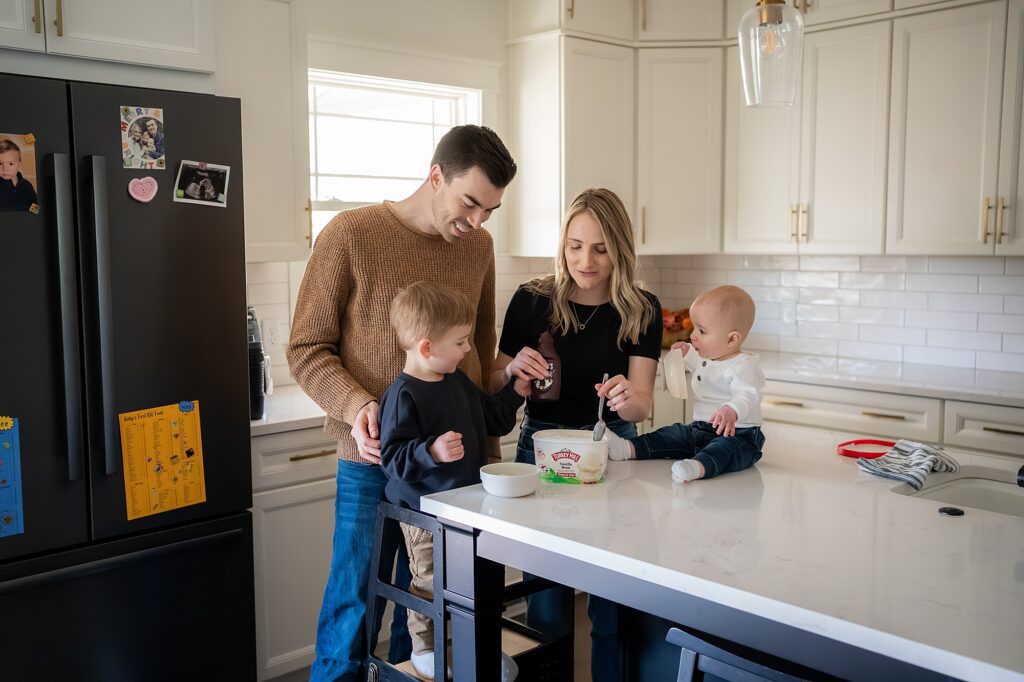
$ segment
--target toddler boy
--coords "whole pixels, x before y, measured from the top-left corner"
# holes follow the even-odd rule
[[[487,395],[456,367],[470,349],[469,339],[475,314],[467,297],[451,288],[420,281],[406,288],[393,298],[389,318],[407,358],[403,371],[383,394],[380,403],[381,465],[389,479],[384,492],[391,503],[419,510],[421,496],[481,482],[479,470],[487,458],[487,436],[502,436],[514,428],[517,410],[530,390],[528,380],[510,380],[498,394]],[[410,593],[431,600],[433,591],[433,546],[431,532],[401,523],[410,560],[411,578]],[[409,608],[408,623],[413,646],[411,662],[421,677],[434,679],[433,624],[429,618]],[[515,680],[515,662],[503,654],[502,680]]]
[[[691,394],[695,402],[693,423],[687,424],[677,423],[632,439],[623,439],[609,432],[610,440],[609,457],[614,460],[670,458],[679,460],[672,465],[672,480],[685,482],[748,468],[760,459],[765,440],[762,431],[761,394],[765,381],[756,356],[742,352],[742,344],[751,329],[755,315],[755,304],[747,292],[735,286],[722,286],[700,294],[690,306],[690,316],[694,326],[689,344],[680,341],[671,347],[683,350],[686,368],[692,373]]]
[[[37,193],[31,183],[25,179],[20,171],[22,161],[20,148],[15,142],[9,139],[3,138],[0,142],[0,211],[29,211],[38,201]]]

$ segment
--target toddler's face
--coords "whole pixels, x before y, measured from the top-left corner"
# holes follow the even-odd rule
[[[471,325],[461,325],[449,329],[440,339],[431,341],[431,356],[429,360],[430,369],[438,373],[445,374],[453,373],[471,347],[469,337],[472,329]]]
[[[21,162],[21,157],[19,152],[12,150],[0,153],[0,178],[7,180],[14,180],[20,170]]]
[[[694,328],[690,338],[690,342],[702,357],[714,360],[722,359],[736,353],[740,350],[740,340],[738,336],[730,338],[730,334],[737,328],[734,322],[721,314],[718,306],[711,303],[702,303],[691,306],[690,315]]]

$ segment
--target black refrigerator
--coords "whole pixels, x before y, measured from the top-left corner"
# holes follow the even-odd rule
[[[0,680],[252,680],[256,677],[246,328],[240,104],[239,99],[0,74],[0,331]]]

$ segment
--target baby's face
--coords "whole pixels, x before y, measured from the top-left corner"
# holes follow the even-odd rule
[[[712,302],[707,303],[703,302],[690,307],[690,315],[694,328],[689,341],[702,357],[714,360],[723,359],[740,351],[741,338],[737,336],[730,339],[730,334],[736,330],[735,321],[722,314],[719,307]]]
[[[21,164],[21,157],[18,151],[10,150],[0,154],[0,179],[9,180],[14,180],[19,172]]]

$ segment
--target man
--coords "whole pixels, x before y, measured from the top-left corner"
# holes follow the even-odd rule
[[[459,365],[473,381],[482,386],[495,353],[494,256],[491,236],[480,227],[500,205],[504,191],[515,175],[516,165],[501,140],[488,128],[470,125],[452,128],[437,145],[427,179],[412,195],[401,201],[369,206],[338,214],[317,238],[299,291],[288,350],[289,365],[300,386],[326,411],[325,433],[338,439],[339,467],[333,557],[318,626],[312,681],[361,679],[361,668],[367,654],[364,627],[366,591],[376,507],[383,496],[386,479],[380,467],[378,399],[403,368],[404,356],[389,322],[389,305],[399,290],[421,279],[448,286],[464,293],[475,308],[473,348]],[[393,549],[383,559],[391,561]]]
[[[165,154],[164,141],[164,134],[158,131],[158,125],[155,119],[150,118],[146,124],[146,128],[153,143],[154,149],[149,152],[149,158],[156,159],[162,158]]]

